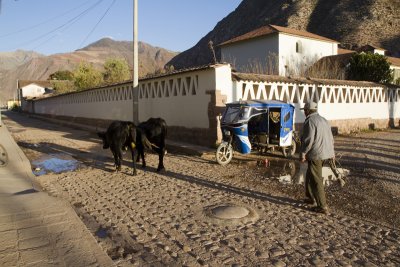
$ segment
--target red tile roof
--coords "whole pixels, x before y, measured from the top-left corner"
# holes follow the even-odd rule
[[[21,88],[31,84],[35,84],[44,88],[51,88],[53,87],[50,81],[48,80],[18,80],[18,88]]]
[[[220,46],[237,42],[264,36],[276,33],[282,33],[292,35],[299,36],[307,38],[320,40],[330,42],[338,43],[337,41],[321,36],[305,31],[287,28],[285,27],[273,25],[267,25],[254,30],[242,35],[229,40],[218,45]]]
[[[391,63],[391,65],[398,67],[400,67],[400,58],[394,57],[387,57],[387,61]]]

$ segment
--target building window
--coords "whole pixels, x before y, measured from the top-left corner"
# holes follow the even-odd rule
[[[296,43],[296,53],[301,53],[302,51],[301,43],[302,42],[298,41]]]

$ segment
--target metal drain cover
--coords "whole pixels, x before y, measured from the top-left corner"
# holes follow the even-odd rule
[[[212,208],[211,211],[212,215],[217,218],[222,219],[239,219],[248,216],[250,212],[247,208],[239,206],[227,205],[222,205]]]
[[[234,203],[219,203],[214,205],[208,206],[203,208],[202,214],[204,215],[206,220],[211,220],[212,222],[224,225],[233,225],[242,223],[255,222],[259,217],[256,211],[252,208],[248,206]]]

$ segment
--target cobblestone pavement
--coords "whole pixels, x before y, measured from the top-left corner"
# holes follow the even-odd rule
[[[111,153],[101,149],[101,145],[94,135],[83,131],[69,129],[41,121],[13,115],[5,121],[14,136],[30,159],[38,158],[44,153],[57,152],[68,153],[83,163],[80,169],[70,172],[37,176],[38,180],[50,194],[69,200],[82,220],[118,266],[311,266],[400,266],[400,232],[398,227],[391,227],[337,211],[333,206],[331,215],[324,215],[311,212],[297,198],[280,191],[255,171],[251,162],[242,164],[237,161],[225,167],[218,166],[211,157],[199,157],[170,153],[165,158],[166,173],[156,173],[157,157],[153,154],[147,154],[147,170],[138,170],[138,176],[131,176],[130,162],[126,160],[122,173],[113,172]],[[211,209],[218,205],[236,205],[248,208],[250,214],[240,219],[223,220],[212,216]],[[394,185],[399,186],[398,179]]]

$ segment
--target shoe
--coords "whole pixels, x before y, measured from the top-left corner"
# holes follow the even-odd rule
[[[308,198],[307,198],[303,199],[303,201],[304,203],[312,206],[316,206],[316,201],[312,199]]]
[[[326,215],[329,214],[329,211],[327,207],[324,208],[316,206],[317,207],[313,207],[312,206],[311,211],[324,214]]]

